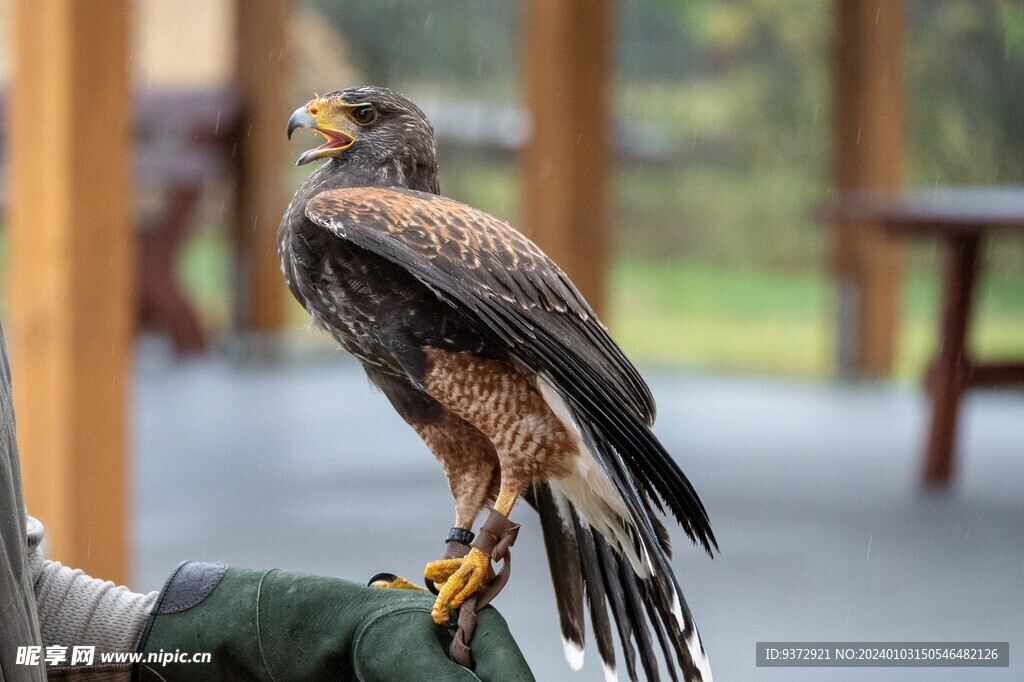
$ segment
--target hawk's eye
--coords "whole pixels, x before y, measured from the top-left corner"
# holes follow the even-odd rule
[[[356,123],[363,126],[368,125],[376,119],[377,113],[372,106],[361,106],[353,110],[352,116]]]

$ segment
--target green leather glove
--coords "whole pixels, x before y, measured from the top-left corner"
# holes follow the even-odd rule
[[[180,565],[163,589],[140,641],[138,650],[161,658],[142,664],[135,679],[196,680],[250,679],[283,682],[295,680],[504,680],[534,680],[502,617],[492,608],[481,610],[472,642],[475,671],[461,667],[446,657],[445,631],[435,625],[430,615],[434,597],[425,592],[367,587],[337,579],[286,572],[234,569],[218,564],[190,562]],[[210,652],[210,663],[186,662],[197,652]],[[187,660],[172,660],[174,654]]]

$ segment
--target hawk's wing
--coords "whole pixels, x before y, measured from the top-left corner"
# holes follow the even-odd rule
[[[548,333],[562,347],[571,349],[592,368],[610,398],[649,425],[654,424],[656,407],[650,390],[571,281],[535,244],[503,221],[451,199],[409,190],[374,188],[353,188],[322,192],[306,206],[306,217],[347,239],[403,266],[447,300],[468,308],[495,330],[512,351],[527,351],[538,330]]]
[[[655,416],[655,403],[648,387],[567,276],[531,241],[503,221],[451,199],[411,190],[392,188],[346,188],[321,192],[306,205],[306,217],[338,236],[402,266],[451,305],[470,313],[470,318],[479,321],[482,331],[501,341],[521,363],[548,378],[578,412],[583,421],[597,428],[599,438],[610,443],[617,455],[600,446],[595,454],[610,477],[621,487],[633,488],[634,480],[666,502],[689,536],[710,551],[714,541],[703,505],[679,467],[649,431]]]

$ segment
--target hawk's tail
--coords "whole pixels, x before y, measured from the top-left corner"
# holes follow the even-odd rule
[[[686,681],[711,682],[710,673],[699,636],[667,560],[669,552],[667,534],[651,512],[654,534],[640,532],[623,520],[615,533],[593,527],[563,493],[558,482],[534,484],[526,498],[539,512],[554,585],[566,658],[574,670],[582,666],[586,632],[585,611],[589,611],[592,628],[607,680],[618,679],[613,629],[619,639],[627,674],[632,681],[638,679],[637,658],[648,680],[659,680],[659,658],[663,658],[672,680],[678,680],[676,663]],[[624,536],[630,538],[625,544],[619,540]]]

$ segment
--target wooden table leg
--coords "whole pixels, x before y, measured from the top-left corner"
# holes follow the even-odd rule
[[[140,235],[139,281],[139,300],[140,312],[144,323],[164,327],[172,340],[175,351],[180,355],[194,354],[204,351],[206,344],[205,334],[194,307],[179,283],[176,270],[183,242],[188,235],[188,222],[201,192],[198,183],[178,183],[167,192],[167,203],[157,223]]]
[[[961,395],[966,385],[966,373],[969,363],[966,348],[967,334],[970,320],[973,290],[978,268],[980,239],[979,235],[959,235],[947,242],[947,262],[940,343],[930,374],[930,386],[932,413],[929,439],[925,456],[923,477],[926,484],[948,484],[952,474],[958,410]]]

